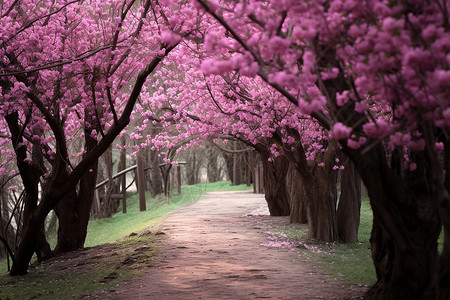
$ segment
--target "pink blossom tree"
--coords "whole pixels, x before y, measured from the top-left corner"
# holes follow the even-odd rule
[[[164,61],[164,67],[156,72],[153,93],[145,98],[142,113],[144,124],[138,128],[142,133],[151,121],[162,125],[166,129],[156,136],[148,135],[142,146],[152,145],[156,148],[176,149],[180,150],[205,141],[231,136],[258,150],[263,159],[265,181],[265,196],[272,215],[291,215],[292,222],[308,222],[310,226],[310,233],[313,238],[329,241],[338,240],[336,212],[337,192],[336,188],[337,170],[342,167],[336,158],[336,146],[328,142],[327,134],[313,121],[271,87],[264,84],[261,79],[242,76],[237,71],[225,76],[214,75],[218,70],[212,58],[216,55],[225,53],[225,48],[233,44],[233,39],[225,38],[218,43],[221,47],[213,47],[206,38],[204,45],[197,45],[187,41]],[[293,182],[299,182],[293,178],[285,179],[288,174],[295,177],[301,175],[306,193],[296,194],[298,187],[294,188]],[[352,237],[348,237],[344,241],[355,240],[359,221],[347,225],[354,228]],[[219,28],[208,27],[216,35]],[[292,164],[295,172],[287,172]],[[178,148],[183,142],[189,145]],[[182,73],[174,69],[175,64]],[[218,67],[230,68],[225,64]],[[232,61],[235,57],[226,55]],[[176,152],[169,150],[170,156]],[[210,52],[203,52],[205,47]],[[136,137],[142,139],[141,134]]]
[[[450,297],[448,282],[450,271],[450,242],[449,163],[448,114],[450,110],[448,76],[450,42],[449,23],[449,8],[446,1],[365,1],[364,5],[357,1],[246,1],[217,3],[200,0],[198,6],[208,12],[226,31],[228,37],[212,33],[204,37],[212,45],[220,48],[223,39],[232,37],[236,42],[232,50],[235,59],[223,58],[204,62],[204,67],[212,73],[226,74],[237,69],[243,76],[258,76],[300,108],[303,113],[312,116],[339,141],[342,149],[353,161],[368,190],[374,216],[371,244],[378,281],[367,294],[377,299],[411,298],[416,299],[437,297],[444,299]],[[444,230],[444,250],[438,255],[437,241],[442,226]],[[442,153],[444,157],[443,165],[438,158]]]
[[[52,209],[56,209],[60,222],[57,251],[69,251],[83,246],[95,182],[98,157],[112,144],[115,138],[129,123],[131,113],[147,78],[164,58],[192,28],[194,20],[183,17],[189,11],[188,6],[176,11],[170,1],[159,1],[164,6],[158,6],[150,1],[137,2],[120,0],[100,1],[4,1],[1,5],[0,60],[1,114],[4,126],[8,126],[10,142],[16,157],[9,162],[17,165],[26,194],[24,217],[21,239],[16,251],[11,275],[25,274],[33,252],[45,248],[46,241],[40,233],[46,216]],[[84,150],[79,153],[71,153],[70,145],[78,139],[84,140]],[[168,18],[169,12],[176,16],[175,20]],[[39,196],[39,185],[42,190]]]

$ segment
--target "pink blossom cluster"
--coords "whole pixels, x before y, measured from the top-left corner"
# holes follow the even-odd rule
[[[244,67],[231,64],[233,57],[246,56],[245,63],[259,66],[258,76],[297,105],[301,113],[314,116],[324,126],[330,128],[332,137],[350,148],[362,150],[372,144],[368,140],[380,140],[389,147],[406,147],[413,151],[421,151],[427,147],[437,151],[443,150],[432,141],[427,145],[422,137],[400,138],[398,134],[407,136],[421,128],[425,122],[444,130],[450,129],[450,91],[448,83],[450,59],[450,33],[447,25],[448,7],[437,2],[418,2],[410,5],[402,2],[389,3],[385,1],[371,0],[363,5],[351,0],[336,0],[326,5],[321,1],[300,2],[280,1],[253,1],[223,2],[211,9],[207,1],[197,0],[202,8],[210,14],[222,26],[214,29],[214,50],[208,60],[208,65],[223,64],[212,73],[227,76]],[[360,116],[358,122],[355,117],[351,124],[348,119],[337,119],[339,107],[352,110]],[[345,80],[347,86],[343,85],[331,95],[326,85],[334,80]],[[229,32],[226,39],[217,32]],[[334,112],[327,111],[331,106]],[[333,49],[327,54],[326,49]]]
[[[66,143],[71,166],[76,166],[86,152],[82,146],[86,137],[100,140],[121,115],[130,96],[131,89],[139,71],[156,57],[165,56],[167,48],[175,45],[196,26],[196,12],[188,1],[175,2],[168,0],[160,1],[160,5],[146,6],[144,1],[137,3],[120,0],[85,1],[5,0],[0,6],[0,128],[5,131],[0,138],[2,149],[12,148],[4,117],[17,112],[20,124],[24,124],[24,144],[30,154],[35,141],[45,146],[43,150],[44,159],[51,164],[58,151],[55,128],[60,125],[63,129],[64,141],[57,141]],[[133,140],[141,139],[139,127],[133,134]],[[7,171],[6,165],[14,163],[14,159],[6,159],[2,165]],[[149,92],[144,88],[142,98]],[[33,163],[29,157],[24,162]],[[142,108],[136,107],[137,113]]]

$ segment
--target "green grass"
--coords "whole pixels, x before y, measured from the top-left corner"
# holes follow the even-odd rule
[[[141,233],[157,226],[168,214],[187,204],[198,200],[207,191],[224,191],[249,190],[253,189],[244,185],[233,186],[228,182],[217,182],[217,183],[182,186],[182,192],[179,196],[176,190],[172,191],[169,203],[163,195],[152,198],[146,193],[146,201],[147,211],[139,212],[139,204],[137,192],[128,194],[127,203],[127,213],[123,214],[120,207],[118,213],[114,214],[111,218],[90,220],[88,227],[88,233],[85,244],[86,248],[101,245],[122,254],[131,249],[128,259],[132,262],[136,262],[140,264],[150,264],[151,256],[159,250],[153,246],[149,250],[136,252],[134,248],[140,245],[151,245],[153,236]],[[70,299],[102,289],[114,286],[125,280],[130,279],[139,273],[133,266],[129,268],[123,266],[118,257],[113,255],[101,258],[94,258],[95,266],[59,270],[36,268],[30,268],[30,272],[25,276],[11,277],[6,274],[7,269],[5,260],[0,261],[0,278],[0,300],[11,299]],[[117,273],[119,278],[105,282],[103,278],[112,272]],[[54,246],[56,242],[56,232],[47,239]],[[132,232],[142,235],[129,237]]]
[[[285,234],[287,240],[295,242],[301,242],[312,249],[300,247],[296,255],[299,255],[301,260],[305,260],[309,263],[313,265],[319,266],[326,270],[332,277],[343,280],[347,282],[361,284],[373,284],[376,280],[376,276],[371,256],[369,240],[372,223],[372,213],[368,199],[363,199],[361,209],[361,218],[358,236],[359,243],[350,244],[328,243],[318,241],[310,239],[308,235],[308,229],[304,226],[292,225],[271,229],[272,232],[281,232]]]
[[[371,232],[373,217],[368,198],[364,198],[361,206],[360,225],[358,233],[358,243],[350,244],[333,244],[333,248],[334,250],[331,255],[325,256],[322,259],[329,268],[331,275],[341,278],[352,283],[371,284],[376,281],[376,275],[372,260],[369,240]]]
[[[7,270],[7,263],[6,259],[1,259],[0,262],[0,275],[6,272]],[[10,259],[10,263],[11,265],[11,261]]]
[[[122,281],[130,279],[137,274],[135,270],[121,270],[119,274],[119,278],[106,283],[101,280],[112,271],[105,268],[100,269],[84,270],[63,270],[41,271],[37,270],[32,272],[25,276],[0,278],[0,299],[4,300],[9,299],[38,299],[55,300],[72,299],[94,291],[110,287],[115,286],[119,280]]]
[[[146,206],[147,210],[143,212],[139,211],[138,195],[136,193],[127,199],[127,213],[123,215],[119,206],[119,212],[115,214],[110,218],[93,220],[89,222],[85,246],[88,247],[114,241],[133,232],[138,232],[150,227],[154,227],[162,221],[165,216],[169,213],[188,203],[198,200],[205,192],[212,191],[223,191],[244,190],[253,188],[242,185],[232,186],[229,181],[224,181],[208,184],[199,184],[187,186],[182,186],[182,192],[179,196],[176,190],[173,190],[168,204],[164,196],[160,195],[153,199],[151,198],[149,193],[146,194]]]
[[[243,184],[239,185],[231,185],[231,181],[221,181],[219,182],[212,183],[206,184],[200,184],[199,186],[205,189],[206,192],[217,191],[239,191],[246,190],[253,191],[253,186],[247,186]]]

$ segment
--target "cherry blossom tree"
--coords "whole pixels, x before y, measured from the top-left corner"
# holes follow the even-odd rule
[[[62,251],[72,250],[83,246],[95,182],[98,157],[113,143],[115,138],[129,123],[131,113],[147,78],[163,59],[194,26],[194,20],[183,16],[192,12],[186,5],[175,3],[185,8],[175,11],[171,1],[160,1],[161,7],[150,1],[115,0],[104,1],[3,1],[0,8],[1,14],[0,50],[2,59],[0,63],[1,115],[16,157],[6,163],[16,163],[25,191],[24,222],[21,239],[15,254],[11,275],[25,274],[33,252],[46,247],[41,230],[46,216],[52,209],[56,209],[60,222],[57,250]],[[71,153],[70,145],[81,138],[84,149],[78,153]],[[72,226],[82,234],[77,235]],[[76,241],[70,241],[75,235]]]
[[[353,161],[368,190],[374,217],[371,242],[373,258],[378,280],[367,294],[376,299],[391,299],[404,298],[419,299],[436,297],[443,299],[450,297],[448,282],[450,271],[450,226],[449,179],[448,164],[449,92],[449,9],[447,1],[365,1],[363,6],[359,1],[246,1],[217,3],[200,0],[198,6],[208,12],[226,30],[228,37],[212,33],[204,38],[220,48],[223,39],[232,37],[236,42],[233,48],[234,59],[223,58],[203,62],[203,70],[222,75],[237,70],[244,76],[258,76],[300,108],[302,112],[315,118],[340,144],[342,149]],[[442,253],[438,254],[437,241],[442,226],[444,230],[444,245]],[[444,164],[438,158],[443,154]]]
[[[205,77],[205,73],[214,74],[217,70],[206,63],[210,62],[218,53],[224,53],[224,49],[214,49],[207,38],[204,45],[197,44],[192,41],[187,41],[164,61],[164,67],[156,72],[153,86],[155,90],[145,98],[141,116],[148,117],[139,129],[143,132],[150,121],[160,124],[166,129],[156,136],[148,135],[142,146],[151,145],[156,148],[172,149],[186,143],[179,151],[205,141],[231,136],[258,150],[263,158],[265,182],[265,196],[272,215],[291,215],[292,222],[304,222],[308,219],[311,237],[327,241],[338,240],[336,213],[337,192],[336,188],[337,170],[342,167],[337,158],[336,146],[328,142],[327,134],[313,121],[271,87],[265,85],[260,79],[242,76],[237,72],[224,76],[211,76]],[[295,193],[291,181],[285,182],[290,164],[295,165],[296,172],[291,173],[290,177],[302,175],[304,188],[308,192],[300,194]],[[357,228],[347,240],[355,240],[359,222],[348,225]],[[233,44],[233,40],[224,38],[220,43],[223,48]],[[219,28],[206,27],[217,35]],[[311,163],[315,159],[314,168],[310,171]],[[174,65],[184,73],[175,71]],[[315,195],[314,199],[304,195]],[[136,138],[143,139],[140,133]],[[210,52],[203,52],[206,47]]]

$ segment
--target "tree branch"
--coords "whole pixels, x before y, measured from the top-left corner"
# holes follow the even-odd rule
[[[9,71],[1,70],[0,72],[0,76],[13,76],[32,73],[35,72],[42,70],[49,69],[61,66],[82,60],[86,59],[92,56],[101,51],[111,48],[111,45],[106,45],[99,48],[95,49],[88,53],[85,53],[72,59],[69,59],[58,62],[59,61],[49,63],[49,64],[37,67],[27,70],[13,71]]]
[[[226,21],[223,17],[218,15],[210,9],[210,7],[202,0],[197,0],[207,12],[215,18],[233,37],[241,46],[253,56],[254,60],[258,63],[259,67],[258,74],[264,81],[275,89],[288,99],[291,102],[297,106],[299,103],[296,97],[294,96],[285,89],[279,85],[268,80],[268,76],[267,72],[264,67],[265,64],[256,51],[246,44],[240,36]],[[311,113],[311,116],[317,120],[325,129],[331,129],[332,121],[321,111]]]

